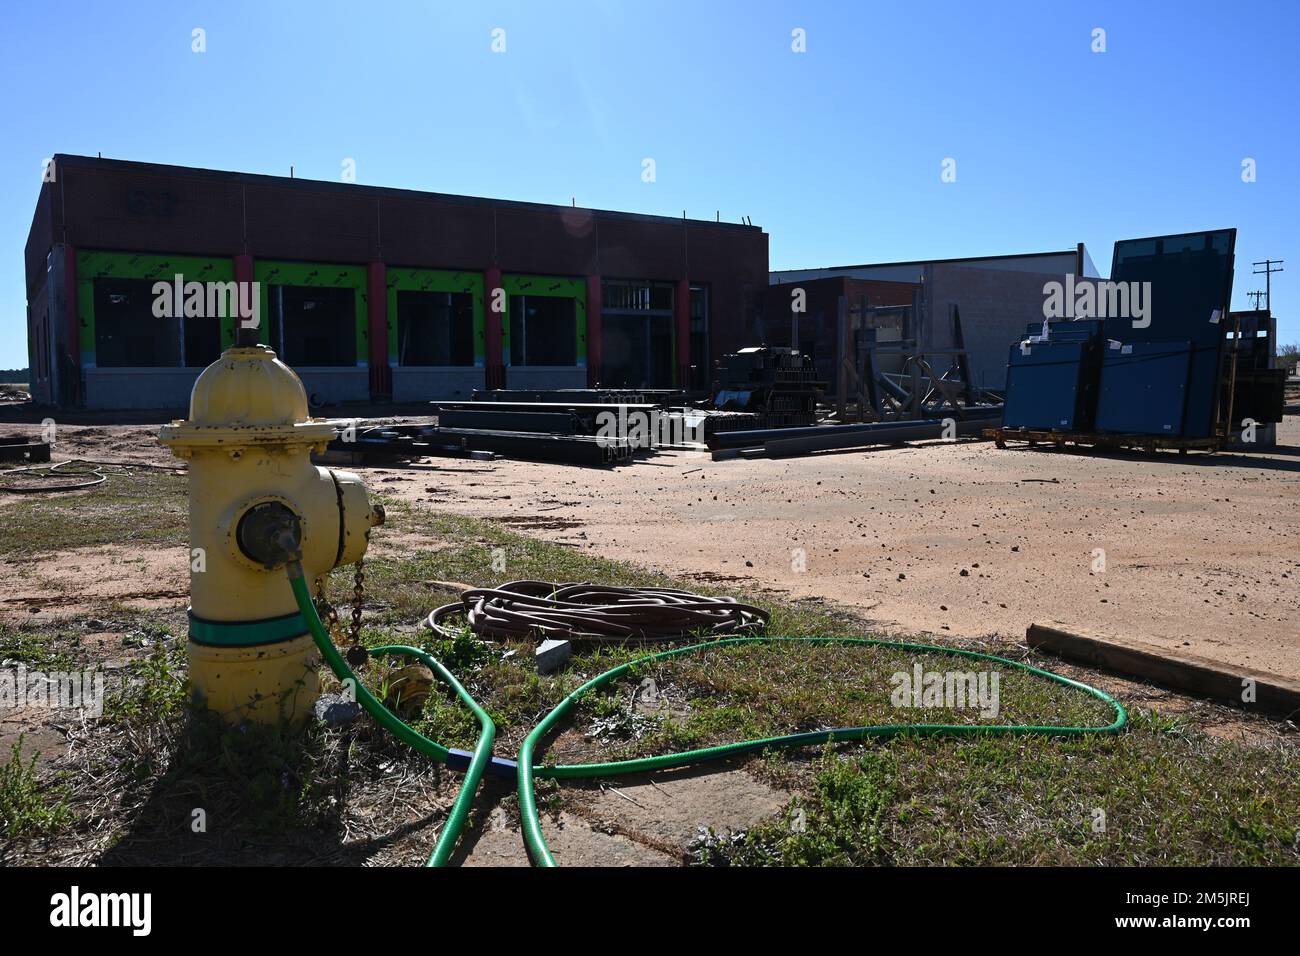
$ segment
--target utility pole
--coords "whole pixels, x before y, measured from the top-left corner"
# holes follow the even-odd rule
[[[1253,291],[1245,294],[1251,296],[1255,297],[1254,308],[1257,312],[1260,307],[1260,299],[1265,295],[1265,291]]]
[[[1265,308],[1271,312],[1271,274],[1278,272],[1285,271],[1281,267],[1285,260],[1276,260],[1266,259],[1266,260],[1252,263],[1255,267],[1264,266],[1263,269],[1255,268],[1253,274],[1264,274],[1266,278],[1266,288],[1264,293],[1265,299]],[[1273,267],[1278,265],[1278,269]]]

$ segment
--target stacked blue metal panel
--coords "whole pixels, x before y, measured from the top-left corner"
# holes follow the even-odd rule
[[[1098,426],[1113,433],[1184,436],[1188,387],[1193,351],[1191,342],[1172,343],[1136,342],[1128,344],[1112,341],[1106,350],[1101,369],[1101,383],[1096,415]]]
[[[1106,336],[1119,347],[1107,348],[1102,362],[1100,399],[1095,426],[1105,432],[1201,438],[1213,436],[1218,412],[1224,331],[1217,318],[1226,314],[1231,295],[1235,229],[1116,242],[1111,272],[1111,282],[1150,283],[1146,314],[1137,325],[1131,316],[1111,316],[1106,319]],[[1180,415],[1173,409],[1181,403]]]
[[[1090,319],[1051,323],[1045,336],[1040,326],[1031,326],[1024,341],[1011,346],[1003,426],[1048,430],[1203,438],[1215,435],[1223,377],[1224,330],[1218,319],[1226,314],[1231,295],[1235,229],[1116,242],[1109,284],[1094,286],[1096,305],[1126,302],[1131,306],[1124,314],[1110,314],[1103,320]]]
[[[1011,346],[1008,363],[1007,388],[1003,418],[1003,427],[1066,431],[1085,431],[1092,428],[1102,329],[1103,322],[1097,320],[1049,323],[1046,339],[1042,338],[1042,326],[1030,325],[1024,340]]]

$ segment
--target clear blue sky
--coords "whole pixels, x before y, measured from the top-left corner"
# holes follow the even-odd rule
[[[343,158],[355,158],[360,183],[667,214],[751,219],[770,233],[771,268],[1063,249],[1083,240],[1104,275],[1115,239],[1226,226],[1239,227],[1235,307],[1247,307],[1252,259],[1287,259],[1273,294],[1284,342],[1300,339],[1297,171],[1297,3],[1147,2],[791,2],[516,2],[172,2],[4,4],[0,17],[0,88],[3,92],[0,215],[0,367],[26,366],[23,252],[45,157],[61,152],[265,173],[338,180]],[[939,181],[943,158],[957,159],[957,183]],[[207,53],[190,52],[194,27],[206,29]],[[794,28],[806,30],[807,53],[790,51]],[[505,29],[506,53],[491,52],[491,30]],[[1241,161],[1257,161],[1257,182],[1242,183]],[[657,182],[641,182],[644,157],[656,160]],[[1095,27],[1106,29],[1106,53],[1090,51]]]

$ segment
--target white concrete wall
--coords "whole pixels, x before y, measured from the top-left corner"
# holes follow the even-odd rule
[[[393,397],[394,402],[416,402],[454,399],[469,400],[474,389],[483,389],[485,385],[485,370],[481,368],[460,366],[450,367],[412,367],[392,367]]]
[[[188,409],[192,386],[203,368],[115,367],[111,368],[88,368],[84,370],[86,390],[86,409]]]

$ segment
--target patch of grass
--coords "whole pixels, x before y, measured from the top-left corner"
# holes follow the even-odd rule
[[[381,837],[411,823],[410,805],[440,806],[441,797],[429,793],[443,777],[438,768],[366,721],[342,731],[309,721],[308,725],[233,723],[190,704],[184,638],[154,633],[149,655],[133,662],[121,689],[107,700],[103,717],[70,730],[73,745],[62,772],[69,782],[68,804],[83,814],[74,835],[60,850],[27,842],[13,849],[22,862],[118,865],[271,864],[298,865],[327,862],[362,862],[388,845]],[[30,782],[48,788],[48,771]],[[345,831],[344,820],[350,809],[358,816]],[[422,828],[437,817],[431,808]],[[341,846],[350,832],[351,849]],[[374,837],[373,846],[357,837]]]
[[[1182,738],[1138,727],[1116,736],[1081,738],[991,738],[946,741],[896,740],[891,745],[899,767],[896,814],[891,824],[894,863],[1001,864],[1247,865],[1300,863],[1300,756],[1294,746],[1248,748],[1193,732]]]
[[[71,670],[77,666],[74,651],[80,651],[79,639],[64,629],[26,629],[0,623],[0,666],[12,667],[22,664],[30,668],[38,668],[46,670]]]
[[[115,468],[104,483],[84,491],[56,494],[24,496],[4,509],[5,534],[0,537],[0,555],[30,555],[109,544],[143,548],[148,547],[183,545],[187,539],[188,511],[185,476],[151,469],[130,473]]]
[[[1121,736],[1076,739],[986,737],[948,740],[899,738],[878,746],[853,746],[846,755],[825,755],[819,763],[796,770],[786,781],[809,795],[794,798],[781,816],[742,833],[704,834],[692,849],[700,865],[1293,865],[1300,861],[1297,802],[1300,797],[1300,763],[1294,751],[1249,750],[1198,736],[1174,745],[1151,731],[1138,729]]]
[[[37,754],[24,763],[22,752],[24,737],[20,736],[13,744],[9,761],[0,766],[0,832],[11,840],[53,833],[68,827],[76,817],[66,801],[66,788],[41,781],[36,771]]]
[[[829,745],[824,751],[813,778],[812,792],[808,800],[795,799],[780,818],[743,833],[721,840],[709,830],[694,847],[697,864],[708,866],[731,865],[841,866],[877,864],[891,862],[887,821],[894,802],[893,786],[898,773],[893,754],[886,750],[861,752],[852,756],[837,755]]]
[[[168,808],[171,813],[202,809],[209,825],[235,830],[249,836],[271,833],[284,828],[306,829],[329,825],[333,817],[337,781],[332,777],[329,754],[337,742],[317,724],[305,731],[284,725],[230,724],[205,711],[191,714],[182,744],[177,747],[160,786],[175,792],[195,792],[193,806]]]
[[[627,698],[636,682],[649,678],[672,711],[657,733],[643,736],[620,757],[631,757],[785,733],[825,730],[830,728],[921,723],[991,725],[1031,723],[1064,726],[1100,726],[1111,722],[1111,707],[1076,690],[1038,678],[1005,664],[967,659],[935,652],[921,653],[883,646],[778,643],[729,646],[646,665],[611,685],[611,692]],[[916,708],[896,705],[894,691],[902,674],[910,678],[918,662],[926,672],[984,673],[989,702],[996,701],[997,707],[983,712],[977,706]]]

